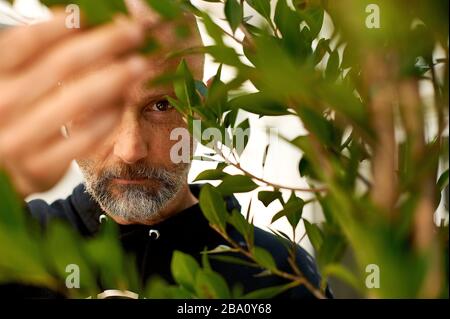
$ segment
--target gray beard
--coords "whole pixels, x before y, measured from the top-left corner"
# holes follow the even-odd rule
[[[158,168],[147,166],[146,164],[122,165],[104,170],[99,177],[95,175],[92,165],[86,161],[82,161],[78,163],[85,178],[85,184],[86,190],[98,203],[105,212],[112,217],[119,217],[126,222],[135,223],[142,223],[146,221],[158,220],[163,219],[161,212],[178,193],[187,180],[188,166],[180,166],[180,170],[176,172],[171,172],[164,168]],[[127,179],[140,178],[145,178],[157,182],[158,187],[138,184],[124,185],[114,184],[111,180],[115,178],[123,178]]]

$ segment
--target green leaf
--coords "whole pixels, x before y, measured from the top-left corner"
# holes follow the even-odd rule
[[[234,299],[237,299],[242,297],[244,293],[244,289],[243,284],[238,282],[239,283],[234,284],[232,288],[231,295],[233,296],[230,298]]]
[[[58,274],[59,278],[66,278],[68,274],[66,270],[67,266],[72,264],[79,267],[80,275],[80,288],[86,292],[88,291],[93,292],[97,288],[96,279],[92,271],[94,267],[88,264],[83,248],[80,244],[81,239],[78,234],[74,232],[70,225],[59,221],[52,221],[46,231],[46,239],[43,241],[47,255],[47,257],[54,271]]]
[[[181,14],[181,10],[179,6],[174,0],[163,0],[165,1],[157,0],[146,0],[147,4],[162,16],[167,19],[174,19],[180,15]]]
[[[308,135],[302,135],[304,136],[299,136],[294,139],[290,142],[301,150],[303,151],[305,157],[309,159],[314,159],[314,153],[313,148],[311,142],[311,137]]]
[[[306,22],[310,30],[312,38],[316,38],[318,35],[322,27],[324,19],[324,11],[323,7],[317,6],[312,6],[304,10],[299,10],[297,11],[300,17],[302,17]]]
[[[241,297],[243,299],[270,299],[291,288],[292,284],[284,284],[286,285],[281,285],[270,287],[260,289],[252,291],[248,293]]]
[[[286,0],[278,0],[275,10],[275,15],[274,20],[276,24],[283,36],[289,38],[289,41],[294,40],[300,31],[299,27],[301,20],[297,13],[291,9],[288,5]]]
[[[41,3],[48,7],[56,6],[58,5],[60,6],[65,5],[65,6],[70,4],[74,4],[76,0],[40,0]],[[12,5],[14,1],[12,0],[8,0]]]
[[[191,255],[184,253],[180,251],[175,251],[172,258],[171,265],[171,269],[172,275],[174,279],[177,283],[185,288],[190,291],[195,291],[195,279],[197,274],[200,270],[200,267],[198,263]]]
[[[111,21],[116,14],[121,13],[127,14],[127,10],[123,0],[98,0],[94,1],[90,0],[43,0],[40,2],[49,7],[55,6],[57,5],[62,6],[66,6],[70,4],[74,4],[78,5],[83,13],[86,20],[88,26],[93,26],[106,23]]]
[[[235,125],[238,113],[239,110],[235,109],[232,110],[226,113],[223,123],[223,126],[226,127],[234,127]]]
[[[265,94],[261,92],[253,93],[242,95],[233,99],[229,102],[232,108],[237,109],[242,109],[255,114],[271,116],[288,115],[290,113],[284,105],[275,101]]]
[[[261,278],[273,276],[273,275],[272,271],[265,269],[260,272],[252,276],[256,278]]]
[[[258,264],[267,269],[270,270],[276,269],[276,264],[274,260],[272,255],[265,249],[260,247],[254,247],[252,250],[252,254]]]
[[[228,110],[227,104],[228,96],[228,91],[226,85],[221,81],[221,77],[222,65],[220,65],[217,70],[216,75],[212,78],[211,82],[210,82],[205,104],[206,108],[209,108],[214,111],[215,117],[210,119],[211,120],[216,121],[221,118],[223,113]]]
[[[22,282],[34,285],[39,285],[44,287],[55,288],[55,277],[50,275],[39,246],[39,242],[33,240],[28,236],[29,234],[21,229],[12,230],[4,224],[0,222],[0,252],[0,283]]]
[[[257,188],[258,186],[250,177],[243,175],[231,175],[224,177],[222,182],[217,188],[225,197],[232,194],[237,193],[249,192]]]
[[[330,43],[330,39],[321,38],[319,41],[314,52],[314,60],[315,64],[319,63],[327,52],[330,52],[329,43]]]
[[[189,110],[183,102],[180,103],[179,101],[169,96],[166,96],[166,98],[170,104],[172,106],[181,114],[186,115],[184,114],[189,114]]]
[[[210,257],[208,258],[215,260],[228,263],[235,264],[243,266],[253,267],[257,267],[257,265],[251,262],[245,260],[241,257],[237,257],[228,255],[210,255]]]
[[[299,172],[301,177],[306,177],[317,180],[318,178],[317,174],[315,172],[313,167],[307,158],[303,157],[302,157],[299,162]]]
[[[242,21],[243,19],[243,9],[242,7],[237,0],[226,0],[224,8],[225,16],[228,21],[233,32],[234,33]]]
[[[273,216],[271,223],[273,223],[277,220],[282,217],[286,217],[293,228],[295,229],[301,219],[304,205],[304,201],[296,196],[294,192],[292,192],[290,197],[286,204],[284,205],[283,209]]]
[[[324,238],[319,250],[317,254],[317,260],[320,266],[321,267],[325,265],[339,261],[341,257],[344,252],[346,245],[344,238],[341,236],[326,233],[323,238]]]
[[[177,69],[176,74],[183,80],[176,80],[174,83],[174,88],[176,96],[182,103],[189,108],[200,105],[200,98],[196,90],[195,82],[184,58],[180,63]]]
[[[244,23],[244,25],[245,27],[251,35],[255,36],[259,36],[263,30],[256,26],[252,24],[245,22]],[[245,36],[243,40],[244,45],[243,46],[243,50],[245,54],[250,61],[252,61],[252,57],[251,59],[253,49],[248,46],[249,43],[247,42],[249,41],[247,36]],[[245,17],[244,20],[245,21]]]
[[[24,217],[24,212],[23,208],[20,203],[22,202],[19,198],[11,183],[9,178],[7,174],[0,169],[0,224],[2,224],[6,227],[11,230],[20,230],[24,225],[25,218]]]
[[[264,151],[262,161],[262,167],[264,168],[266,164],[267,157],[269,152],[270,144],[267,144]]]
[[[357,60],[355,56],[356,52],[357,51],[353,48],[352,48],[351,44],[347,44],[343,52],[341,64],[341,67],[344,69],[351,68]]]
[[[240,157],[242,153],[243,153],[247,145],[250,138],[250,127],[249,120],[248,118],[243,121],[235,128],[233,130],[233,144],[232,146]]]
[[[323,236],[322,232],[316,224],[311,224],[310,222],[305,219],[303,219],[305,230],[310,241],[316,251],[320,251],[323,241]]]
[[[204,25],[209,36],[215,41],[216,45],[220,45],[224,46],[223,37],[224,33],[222,29],[213,21],[209,15],[205,14],[204,13],[201,17]]]
[[[361,285],[355,275],[351,273],[348,269],[343,266],[339,264],[329,264],[323,268],[322,273],[324,279],[330,277],[330,276],[335,277],[346,283],[358,291],[361,291]]]
[[[302,20],[299,14],[291,9],[285,0],[279,0],[277,3],[274,20],[278,28],[282,35],[281,43],[284,49],[288,53],[297,61],[304,63],[312,53],[311,43],[312,45],[312,36],[310,30],[304,26],[300,33],[300,24]]]
[[[258,198],[264,205],[266,207],[275,200],[279,200],[282,201],[282,196],[281,192],[277,191],[260,191],[258,194]]]
[[[231,295],[229,288],[225,280],[217,273],[212,271],[204,270],[200,270],[196,273],[195,284],[195,289],[196,293],[199,298],[216,299],[229,299]]]
[[[205,216],[211,224],[219,226],[223,230],[224,230],[228,217],[228,213],[226,209],[222,195],[212,186],[206,183],[201,189],[199,199],[200,208]]]
[[[93,26],[106,23],[112,20],[114,16],[120,13],[126,14],[127,10],[123,0],[98,0],[94,1],[90,0],[78,0],[70,2],[79,5],[86,18],[86,20],[89,26]]]
[[[145,289],[143,294],[145,298],[160,299],[174,299],[178,295],[185,291],[185,296],[182,298],[185,299],[192,298],[194,293],[186,291],[183,287],[176,287],[168,283],[162,278],[158,276],[152,276],[146,284]]]
[[[326,77],[331,81],[335,81],[337,78],[339,74],[339,55],[337,51],[337,49],[330,54],[325,72]]]
[[[272,18],[271,17],[271,13],[270,0],[246,0],[247,3],[265,18],[268,19]]]
[[[230,165],[226,162],[221,162],[217,164],[216,169],[217,170],[222,171],[227,167]]]
[[[231,247],[223,244],[221,244],[211,250],[208,250],[201,253],[212,254],[214,254],[230,252],[237,252],[237,249]]]
[[[294,56],[292,52],[286,50],[284,43],[279,39],[265,35],[262,35],[254,38],[254,42],[258,49],[255,53],[252,63],[255,65],[255,69],[245,69],[249,72],[247,76],[259,91],[264,92],[269,100],[284,104],[287,96],[294,95],[309,89],[304,84],[311,80],[310,74],[315,71],[313,70],[306,72],[299,72],[298,57]]]
[[[238,210],[234,209],[228,221],[248,242],[249,234],[250,230],[251,231],[250,225],[246,220],[245,218]]]
[[[322,143],[328,146],[332,145],[333,141],[333,127],[331,123],[327,120],[320,114],[318,110],[315,110],[308,106],[304,106],[296,109],[298,114],[309,131],[313,133]]]
[[[228,47],[224,45],[212,45],[210,46],[203,47],[204,52],[211,55],[214,59],[215,62],[232,66],[239,68],[241,68],[245,65],[240,61],[240,55],[232,47]]]
[[[442,192],[447,185],[448,187],[449,181],[449,169],[448,169],[442,173],[438,180],[437,185],[438,189]]]
[[[114,221],[108,220],[101,224],[100,232],[92,239],[86,242],[85,250],[89,259],[100,272],[100,281],[103,286],[112,287],[118,287],[121,289],[127,289],[128,285],[124,280],[124,254],[119,241],[118,226]]]
[[[220,180],[229,175],[221,170],[215,169],[211,169],[201,172],[194,180],[194,182],[202,180]]]
[[[210,263],[208,253],[207,248],[205,245],[204,249],[201,254],[202,267],[206,270],[212,270]]]
[[[276,230],[269,228],[277,237],[281,243],[285,243],[287,241],[289,244],[291,241],[291,239],[287,234],[280,230]]]
[[[353,89],[344,84],[329,83],[327,82],[320,87],[320,95],[323,100],[322,102],[330,105],[338,113],[344,118],[348,120],[355,125],[363,132],[365,132],[369,137],[374,135],[369,124],[369,116],[367,111],[367,107],[363,105],[362,100],[355,95]]]

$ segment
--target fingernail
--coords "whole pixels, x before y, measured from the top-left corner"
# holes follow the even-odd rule
[[[147,60],[141,56],[133,56],[128,60],[127,64],[130,70],[135,76],[139,76],[145,72],[147,67]]]

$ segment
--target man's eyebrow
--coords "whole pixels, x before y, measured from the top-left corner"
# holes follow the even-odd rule
[[[142,105],[143,104],[160,99],[162,99],[167,96],[175,97],[174,96],[174,92],[173,88],[147,88],[149,89],[142,90],[137,94],[136,99],[136,104]]]

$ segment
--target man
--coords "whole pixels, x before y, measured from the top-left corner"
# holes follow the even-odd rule
[[[127,4],[135,19],[131,21],[122,17],[110,24],[89,30],[76,30],[63,28],[64,14],[56,12],[54,19],[46,23],[9,30],[0,36],[0,167],[6,169],[22,198],[32,193],[51,187],[62,175],[71,159],[75,158],[84,175],[85,182],[74,189],[72,195],[49,205],[40,199],[28,203],[29,212],[44,225],[56,217],[65,220],[85,236],[95,236],[103,219],[107,216],[119,225],[121,242],[125,250],[135,254],[141,280],[144,284],[152,275],[159,275],[171,282],[170,263],[173,252],[179,250],[199,258],[204,248],[212,249],[226,242],[209,226],[198,205],[199,186],[187,184],[188,164],[171,162],[170,151],[176,141],[169,140],[172,129],[186,126],[181,116],[164,97],[174,95],[172,87],[146,87],[149,79],[175,67],[179,61],[165,59],[163,54],[167,48],[187,47],[202,43],[195,25],[191,18],[192,32],[190,38],[180,43],[171,25],[158,23],[153,12],[136,0],[129,0]],[[224,276],[230,286],[240,283],[246,292],[287,282],[276,276],[255,276],[262,270],[244,266],[214,262],[211,267]],[[290,271],[286,250],[273,235],[255,228],[255,244],[267,249],[273,254],[280,269]],[[163,46],[160,52],[147,59],[128,53],[141,45],[144,40],[144,30],[150,30]],[[311,256],[298,246],[297,263],[302,272],[314,286],[318,287],[320,279]],[[204,57],[196,56],[187,60],[196,78],[202,78]],[[283,293],[282,297],[307,298],[314,296],[303,285]],[[236,200],[232,197],[227,199],[227,209],[240,208]],[[66,129],[66,139],[62,138],[59,129],[62,124]],[[237,231],[231,230],[232,237],[239,241]],[[32,38],[37,34],[44,34],[38,41]]]

